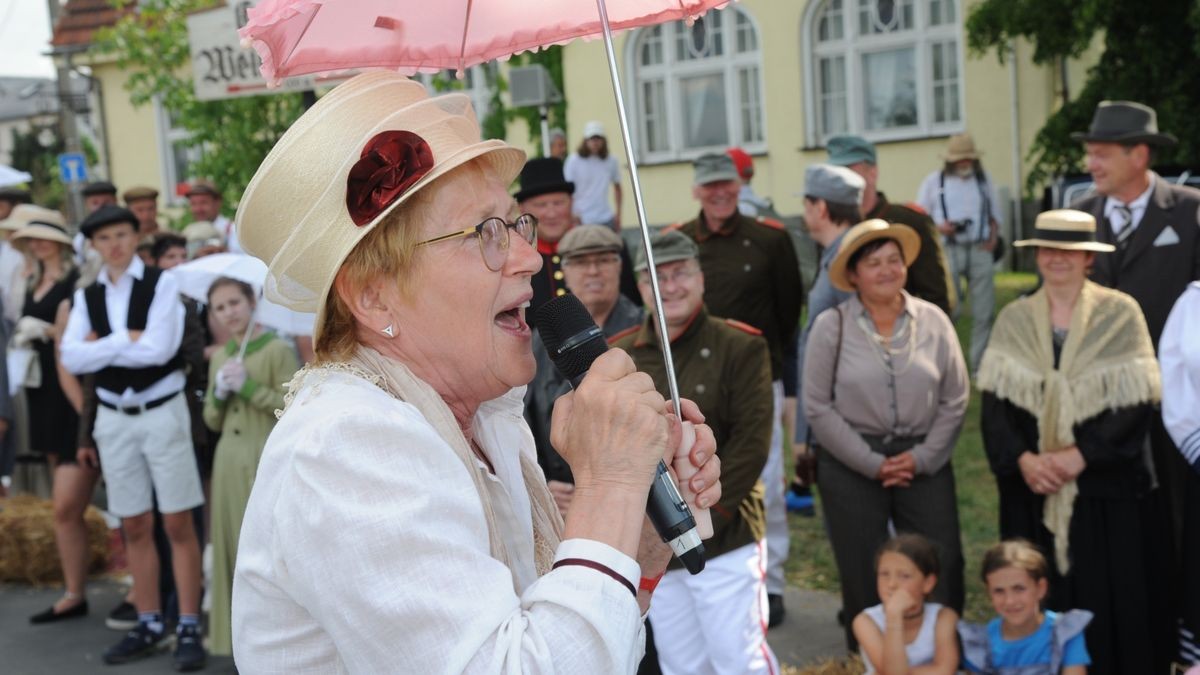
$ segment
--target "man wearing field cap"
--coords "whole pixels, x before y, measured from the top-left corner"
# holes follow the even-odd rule
[[[109,181],[95,181],[85,185],[80,191],[84,201],[85,212],[89,214],[106,205],[117,205],[117,187]]]
[[[775,389],[775,411],[770,455],[762,477],[766,490],[768,565],[767,588],[772,609],[771,623],[776,626],[783,616],[783,564],[787,557],[789,536],[784,495],[781,416],[784,403],[784,378],[791,380],[789,390],[794,391],[796,373],[785,370],[785,353],[794,349],[804,292],[795,251],[782,222],[763,217],[751,218],[738,212],[738,198],[741,182],[732,160],[726,154],[706,154],[694,161],[693,196],[700,202],[701,210],[695,220],[673,227],[698,243],[700,264],[706,278],[704,304],[714,316],[739,320],[762,331],[771,351],[771,375]]]
[[[1072,134],[1072,138],[1085,144],[1087,169],[1094,179],[1096,194],[1080,200],[1072,207],[1092,214],[1097,220],[1097,239],[1116,246],[1115,252],[1097,257],[1090,276],[1093,281],[1129,294],[1139,303],[1156,350],[1170,311],[1189,283],[1200,278],[1200,190],[1167,182],[1151,169],[1157,153],[1178,143],[1173,135],[1159,131],[1155,109],[1140,103],[1125,101],[1104,101],[1099,104],[1087,132]],[[1186,472],[1191,471],[1167,433],[1158,415],[1151,431],[1152,454],[1159,483],[1163,486],[1171,506],[1177,551],[1182,544],[1182,530],[1186,518],[1197,516],[1186,513]],[[1186,642],[1200,654],[1200,636],[1191,636]]]
[[[199,179],[191,182],[185,194],[188,201],[190,211],[194,221],[210,221],[222,236],[227,252],[240,253],[244,252],[239,244],[234,223],[227,218],[221,211],[223,202],[222,193],[212,181],[204,179]]]
[[[612,336],[639,323],[642,317],[641,309],[619,291],[622,272],[632,274],[622,261],[623,241],[619,235],[603,225],[580,225],[568,231],[559,242],[556,253],[561,257],[561,269],[566,290],[577,296],[606,336]],[[570,389],[570,385],[558,372],[545,349],[539,333],[535,330],[532,340],[537,372],[525,393],[526,417],[534,436],[538,462],[545,474],[552,493],[564,515],[569,504],[574,481],[569,466],[550,444],[550,421],[553,403]]]
[[[698,260],[699,250],[695,242],[675,230],[657,234],[652,242],[665,318],[681,395],[701,405],[715,438],[722,467],[720,501],[710,508],[714,536],[706,540],[707,564],[703,574],[692,576],[674,560],[658,583],[649,616],[654,628],[659,663],[664,675],[703,673],[778,673],[777,660],[766,642],[764,626],[768,613],[764,580],[764,526],[762,485],[759,478],[767,460],[774,403],[769,373],[769,350],[758,330],[739,321],[710,317],[704,306],[706,279]],[[668,396],[668,383],[656,325],[646,253],[640,250],[635,267],[648,314],[643,322],[612,340],[613,345],[626,351],[640,370],[650,375],[661,393]]]
[[[865,180],[861,208],[862,220],[877,218],[912,228],[921,238],[920,254],[910,267],[905,288],[909,293],[935,304],[949,315],[955,299],[951,289],[952,282],[948,269],[948,264],[933,221],[928,214],[912,206],[889,202],[885,194],[878,189],[879,171],[875,145],[858,135],[839,135],[829,139],[827,146],[830,164],[849,168]]]
[[[161,229],[158,220],[158,207],[157,200],[159,193],[156,189],[146,186],[136,186],[125,191],[122,196],[125,206],[137,216],[139,223],[138,235],[143,242],[154,237]]]

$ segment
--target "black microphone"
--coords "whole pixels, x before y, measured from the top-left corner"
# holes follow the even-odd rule
[[[546,302],[538,309],[536,321],[541,338],[557,370],[575,389],[583,379],[594,360],[609,349],[606,339],[581,302],[574,295],[563,295]],[[705,566],[705,551],[692,513],[669,474],[666,466],[660,459],[647,503],[647,513],[656,530],[691,574],[698,574]]]

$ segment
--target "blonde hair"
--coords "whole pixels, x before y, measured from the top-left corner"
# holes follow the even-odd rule
[[[60,281],[67,278],[75,268],[74,261],[74,253],[73,248],[69,245],[55,241],[59,248],[59,255],[61,262],[60,273],[58,278],[54,282]],[[30,253],[28,255],[33,261],[33,272],[29,278],[27,288],[30,290],[36,289],[42,282],[45,274],[45,265]]]
[[[998,570],[1010,567],[1023,570],[1036,581],[1048,578],[1049,574],[1049,567],[1046,558],[1033,544],[1026,540],[1018,538],[1014,538],[995,545],[988,549],[985,553],[981,569],[981,578],[986,587],[988,575]]]

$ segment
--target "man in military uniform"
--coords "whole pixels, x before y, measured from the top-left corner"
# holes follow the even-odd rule
[[[799,318],[804,294],[794,247],[782,223],[765,217],[749,218],[738,211],[739,178],[732,160],[725,154],[706,154],[694,162],[693,196],[702,204],[698,217],[676,228],[698,244],[700,265],[707,279],[704,304],[714,315],[741,321],[761,331],[769,344],[775,398],[770,455],[762,476],[766,492],[768,559],[768,592],[771,609],[771,626],[777,625],[783,619],[784,562],[787,558],[789,534],[784,493],[782,446],[783,436],[781,419],[784,403],[784,378],[795,380],[796,373],[784,369],[785,353],[795,348]]]
[[[525,317],[531,327],[536,327],[537,310],[544,302],[568,292],[562,267],[563,258],[558,250],[560,241],[576,224],[572,211],[572,197],[575,185],[564,178],[562,160],[551,157],[530,159],[525,165],[519,177],[519,190],[514,196],[521,212],[529,213],[538,219],[537,246],[543,262],[541,270],[532,277],[533,297]],[[637,304],[641,303],[632,273],[632,264],[623,248],[619,254],[622,258],[621,293]]]
[[[608,337],[640,324],[642,310],[618,291],[622,270],[629,272],[622,262],[623,240],[612,229],[601,225],[583,225],[573,228],[558,242],[557,255],[561,256],[564,287],[579,298],[595,322]],[[550,443],[550,423],[553,404],[562,395],[570,391],[570,384],[558,373],[542,342],[539,332],[535,329],[532,340],[533,353],[537,364],[535,377],[527,387],[525,397],[526,417],[535,440],[538,462],[545,474],[552,493],[564,516],[569,505],[574,483],[570,468]]]
[[[860,175],[865,181],[861,207],[862,220],[876,218],[912,228],[920,237],[921,249],[916,259],[910,267],[905,288],[912,295],[933,303],[950,316],[956,301],[956,294],[951,292],[952,282],[948,262],[934,223],[928,214],[910,204],[904,205],[889,202],[885,194],[877,189],[879,173],[875,146],[861,136],[841,135],[830,138],[827,144],[830,164],[845,167]]]
[[[767,618],[764,578],[764,523],[761,472],[767,460],[774,403],[770,377],[769,349],[759,330],[737,321],[709,316],[704,307],[706,279],[698,260],[698,245],[678,232],[666,231],[652,241],[669,340],[672,346],[680,395],[697,402],[715,436],[722,469],[722,498],[710,510],[715,534],[705,542],[708,558],[704,574],[692,576],[675,561],[658,583],[649,616],[654,628],[660,665],[664,674],[717,672],[778,673],[777,661],[766,641],[764,625]],[[640,370],[652,376],[660,393],[669,395],[665,367],[656,330],[657,320],[651,314],[642,324],[611,340],[614,346],[626,350]],[[646,254],[640,250],[637,265],[640,290],[649,312],[654,312]]]

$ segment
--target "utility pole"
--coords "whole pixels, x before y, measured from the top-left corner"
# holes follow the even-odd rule
[[[82,153],[83,149],[79,134],[76,117],[74,97],[71,87],[71,56],[80,49],[73,47],[53,47],[50,52],[56,66],[57,88],[59,104],[59,115],[60,133],[66,153]],[[81,192],[81,185],[77,182],[70,182],[65,185],[67,193],[66,214],[69,222],[78,223],[85,217]],[[59,15],[61,6],[59,0],[47,0],[52,34]]]

